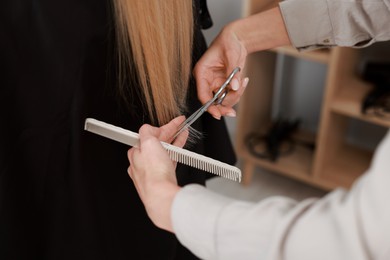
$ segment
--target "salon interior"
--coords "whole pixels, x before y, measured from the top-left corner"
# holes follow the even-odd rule
[[[365,49],[349,49],[337,48],[302,52],[286,47],[251,55],[246,65],[245,74],[251,79],[247,89],[237,106],[237,117],[233,118],[226,117],[231,139],[235,147],[238,159],[237,166],[242,170],[242,179],[240,183],[222,178],[213,178],[208,181],[207,187],[230,197],[255,202],[274,195],[287,196],[299,201],[313,197],[320,197],[337,188],[349,189],[356,179],[368,169],[373,153],[390,126],[390,62],[389,43],[377,43]],[[261,9],[261,1],[245,1],[225,0],[225,5],[220,5],[218,0],[208,0],[208,7],[214,22],[213,28],[203,31],[209,44],[226,22],[255,13]]]

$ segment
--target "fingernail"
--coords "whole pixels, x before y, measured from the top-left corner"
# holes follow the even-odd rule
[[[231,85],[232,89],[235,91],[237,91],[239,88],[239,83],[237,79],[235,77],[233,80],[232,78]]]
[[[244,80],[243,85],[244,88],[247,87],[247,86],[249,82],[249,78],[247,76]]]
[[[213,115],[214,118],[218,120],[222,119],[220,118],[222,117],[218,116],[220,117]]]
[[[228,112],[226,115],[226,116],[230,117],[234,117],[232,118],[236,117],[236,112]]]

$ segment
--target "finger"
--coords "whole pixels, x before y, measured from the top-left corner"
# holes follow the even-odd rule
[[[210,71],[204,71],[200,69],[199,69],[195,71],[196,75],[196,81],[198,93],[198,97],[199,101],[203,104],[205,103],[213,97],[212,88],[209,88],[211,87],[215,77]]]
[[[232,107],[236,104],[238,103],[246,88],[248,84],[249,80],[248,78],[245,78],[242,83],[240,88],[236,91],[229,91],[227,95],[221,104],[223,106],[228,107]]]
[[[160,126],[159,140],[166,142],[170,142],[172,137],[173,136],[174,136],[178,129],[181,123],[184,122],[185,118],[184,116],[178,116],[170,121],[169,123],[161,127]]]
[[[236,117],[236,112],[234,108],[230,107],[227,107],[221,106],[220,105],[219,110],[221,114],[221,115],[231,117]]]
[[[160,134],[160,130],[158,127],[154,127],[150,125],[146,124],[144,124],[144,126],[143,124],[139,130],[140,146],[141,148],[142,146],[142,142],[149,139],[150,138],[158,138],[159,134]]]
[[[127,153],[128,159],[130,163],[131,164],[133,157],[133,152],[135,148],[130,148],[132,149],[129,149]]]
[[[213,70],[213,73],[209,72],[210,76],[208,76],[207,81],[208,82],[204,82],[205,86],[200,86],[198,83],[198,98],[201,102],[203,104],[207,102],[212,98],[213,98],[214,94],[225,82],[226,81],[225,70]]]
[[[245,91],[249,81],[249,78],[245,78],[242,83],[240,88],[236,91],[230,91],[221,104],[222,105],[217,106],[219,113],[223,116],[236,117],[236,112],[233,106],[237,104],[239,101],[244,92]]]
[[[131,166],[129,166],[127,170],[127,172],[130,178],[133,180],[133,174],[131,168]]]
[[[235,50],[226,52],[226,59],[225,63],[227,66],[227,72],[230,73],[237,67],[241,68],[240,69],[239,72],[236,73],[234,77],[235,78],[240,82],[242,81],[242,72],[245,66],[246,54],[242,53],[242,49],[241,48],[237,48],[240,50]]]
[[[128,174],[133,181],[134,177],[134,171],[131,169],[135,168],[136,165],[135,160],[136,162],[135,155],[135,151],[139,151],[139,149],[134,147],[130,149],[129,149],[127,153],[128,157],[129,163],[130,164],[127,170]]]
[[[239,90],[240,86],[240,82],[238,78],[238,77],[235,76],[231,81],[230,84],[231,89],[235,91]]]
[[[159,170],[163,171],[170,172],[170,170],[163,170],[168,167],[172,167],[173,165],[172,171],[176,166],[174,162],[173,162],[168,153],[161,143],[158,139],[154,137],[155,138],[150,138],[142,143],[144,144],[142,153],[144,154],[144,159],[143,164],[146,165],[150,163],[150,162],[154,162],[158,164],[160,164]],[[144,167],[148,167],[139,165],[140,168]],[[169,166],[169,163],[171,163],[171,166]]]
[[[200,58],[202,59],[199,59],[195,66],[193,70],[193,74],[196,80],[200,80],[209,70],[209,66],[204,62],[204,57]]]
[[[197,93],[199,101],[203,104],[207,103],[209,100],[213,98],[213,88],[211,88],[211,82],[210,84],[207,80],[201,81],[203,80],[199,81],[198,91]]]
[[[172,144],[178,147],[184,147],[184,145],[185,145],[189,135],[189,133],[188,129],[185,131],[184,131],[177,136]]]
[[[234,78],[232,80],[230,84],[231,85],[230,89],[236,91],[238,91],[242,89],[243,88],[245,89],[247,87],[249,80],[248,76],[247,78],[246,76],[242,81],[238,81],[238,79]]]
[[[128,150],[128,157],[130,165],[131,166],[135,168],[136,168],[138,163],[139,163],[140,159],[141,150],[138,148],[134,147]]]
[[[226,96],[218,108],[220,109],[222,107],[232,107],[238,103],[243,93],[242,87],[241,89],[235,92],[236,91],[230,91]]]
[[[222,115],[220,111],[216,105],[212,105],[208,108],[207,112],[208,111],[215,119],[220,120]]]

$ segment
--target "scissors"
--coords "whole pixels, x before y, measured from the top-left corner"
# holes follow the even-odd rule
[[[226,88],[230,83],[234,76],[234,75],[240,71],[240,67],[236,67],[231,73],[228,77],[227,79],[221,86],[211,99],[202,106],[197,110],[182,123],[180,124],[176,133],[175,134],[172,139],[173,140],[181,133],[194,123],[210,106],[214,104],[217,105],[221,104],[227,95],[229,91],[230,90]]]

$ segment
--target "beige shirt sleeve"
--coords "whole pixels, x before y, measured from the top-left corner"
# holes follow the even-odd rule
[[[349,192],[342,189],[335,190],[323,198],[319,199],[311,199],[298,203],[288,198],[282,197],[274,197],[255,203],[233,200],[214,193],[199,185],[189,185],[182,189],[176,197],[173,204],[172,213],[173,226],[175,233],[181,243],[202,259],[241,260],[261,259],[310,260],[344,260],[348,259],[359,260],[366,260],[370,259],[385,260],[390,259],[390,159],[390,131],[376,151],[371,168],[355,184]]]
[[[337,46],[364,47],[372,44],[376,42],[390,40],[390,0],[286,0],[279,4],[292,45],[299,50],[309,50]]]

